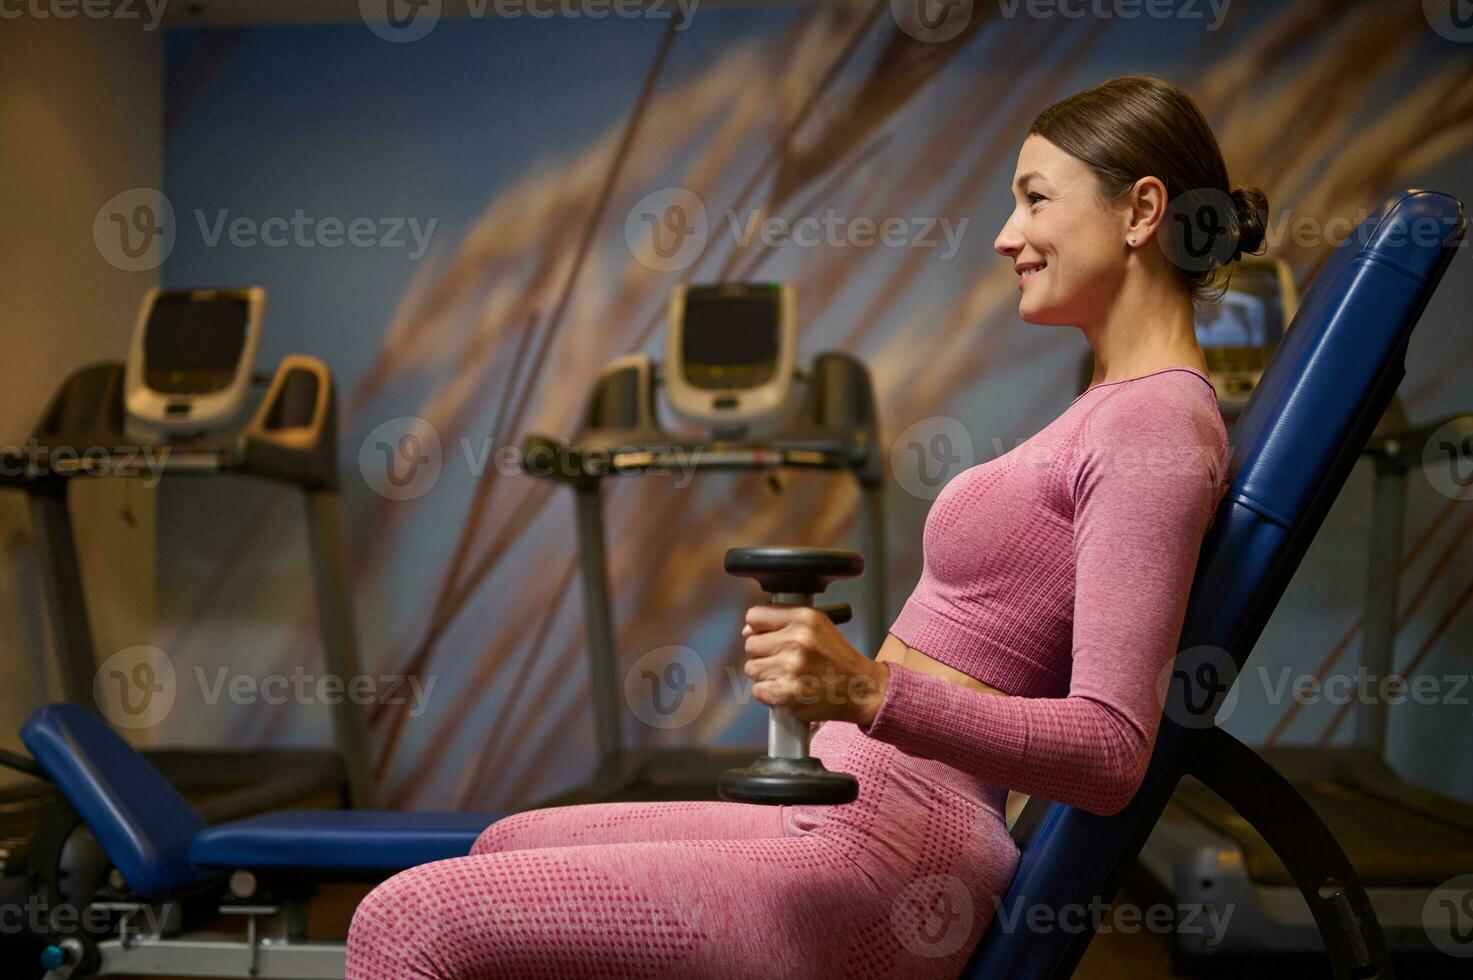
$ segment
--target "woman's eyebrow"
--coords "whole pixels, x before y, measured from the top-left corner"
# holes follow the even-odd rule
[[[1020,192],[1024,190],[1029,181],[1035,179],[1045,180],[1044,175],[1037,171],[1031,171],[1019,176],[1015,182],[1015,188]]]

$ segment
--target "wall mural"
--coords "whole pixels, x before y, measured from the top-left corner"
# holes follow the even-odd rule
[[[737,278],[790,280],[798,290],[801,358],[836,348],[863,358],[874,374],[886,441],[922,419],[954,420],[968,438],[951,473],[1010,448],[1054,418],[1077,392],[1085,344],[1075,331],[1030,326],[1017,317],[1015,273],[991,248],[1008,210],[1016,152],[1034,115],[1051,101],[1126,71],[1156,72],[1190,91],[1214,125],[1234,181],[1261,185],[1271,201],[1270,256],[1288,261],[1302,290],[1352,224],[1398,187],[1427,186],[1473,199],[1473,66],[1468,46],[1432,30],[1420,4],[1236,1],[1214,27],[1212,8],[1164,20],[1007,16],[1010,5],[980,5],[950,40],[920,40],[896,24],[888,3],[704,9],[677,21],[444,21],[415,43],[392,44],[358,24],[171,32],[166,190],[180,228],[163,277],[168,286],[259,283],[270,291],[264,361],[298,350],[324,357],[338,373],[353,585],[367,670],[416,677],[422,697],[372,708],[378,772],[387,805],[480,808],[523,806],[589,776],[594,756],[571,493],[497,462],[529,432],[570,435],[601,365],[629,351],[660,355],[663,307],[675,283]],[[711,679],[707,706],[691,724],[667,731],[629,720],[625,738],[638,745],[760,744],[766,716],[726,683],[741,672],[740,614],[759,594],[720,570],[727,546],[782,543],[860,547],[854,484],[822,474],[784,475],[779,491],[761,474],[614,481],[605,502],[621,663],[672,643],[698,652]],[[320,671],[296,498],[254,485],[167,484],[160,508],[160,645],[185,670]],[[1297,673],[1353,670],[1357,657],[1370,477],[1356,475],[1252,662]],[[1468,671],[1468,646],[1454,639],[1473,594],[1473,507],[1416,480],[1410,498],[1397,664],[1410,671]],[[1470,268],[1459,258],[1416,336],[1402,397],[1414,420],[1473,407]],[[325,709],[257,703],[211,712],[186,699],[161,734],[243,744],[326,740]],[[1394,713],[1395,760],[1448,793],[1468,794],[1473,772],[1417,768],[1416,748],[1467,740],[1466,707]],[[1228,727],[1245,739],[1346,739],[1348,706],[1261,704],[1247,697]],[[894,472],[888,500],[890,617],[921,573],[920,534],[929,500]],[[435,472],[412,491],[385,485],[376,446],[413,432]],[[359,243],[331,244],[330,220],[360,228]]]

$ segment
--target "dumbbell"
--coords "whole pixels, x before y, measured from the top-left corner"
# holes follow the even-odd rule
[[[857,799],[859,782],[852,774],[831,772],[809,754],[810,726],[781,707],[769,708],[768,753],[749,766],[725,771],[718,780],[718,792],[723,800],[764,804],[845,804]],[[725,555],[724,568],[731,575],[753,578],[769,593],[772,604],[812,606],[815,595],[822,593],[833,580],[860,576],[864,566],[863,557],[855,551],[801,547],[730,548]],[[838,606],[833,613],[825,609],[837,622],[848,609]]]

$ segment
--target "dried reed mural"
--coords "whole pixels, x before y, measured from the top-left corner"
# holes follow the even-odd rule
[[[621,353],[657,350],[665,300],[676,281],[773,277],[797,284],[804,359],[825,348],[853,352],[872,367],[888,439],[917,419],[950,415],[968,426],[979,463],[1042,427],[1076,394],[1083,344],[1073,332],[1033,327],[1017,319],[1015,274],[991,249],[1008,209],[1012,169],[1029,121],[1049,101],[1122,71],[1155,71],[1190,90],[1215,125],[1234,180],[1262,185],[1274,209],[1269,255],[1289,261],[1302,289],[1333,248],[1323,237],[1288,235],[1294,219],[1357,218],[1394,189],[1421,183],[1473,197],[1473,50],[1438,38],[1416,4],[1237,1],[1222,28],[1121,20],[1007,19],[981,3],[966,31],[946,43],[922,43],[898,28],[885,3],[703,11],[684,32],[647,22],[610,36],[640,70],[607,83],[629,97],[621,115],[600,119],[517,174],[487,183],[468,159],[459,198],[480,198],[457,232],[383,282],[376,267],[344,260],[325,295],[391,288],[395,299],[376,322],[335,322],[332,304],[290,306],[285,343],[326,357],[342,374],[343,462],[362,646],[370,670],[436,678],[427,712],[379,705],[371,718],[379,776],[388,805],[490,808],[525,805],[590,775],[593,743],[570,493],[491,465],[474,474],[455,448],[516,445],[527,432],[569,435],[600,366]],[[668,643],[697,649],[714,679],[740,664],[740,613],[756,593],[722,574],[719,557],[728,545],[768,543],[857,546],[858,494],[845,479],[788,474],[778,495],[763,476],[712,474],[682,488],[662,479],[612,481],[606,500],[615,618],[623,664]],[[238,662],[245,641],[261,670],[317,663],[291,498],[232,494],[225,543],[244,557],[222,564],[185,532],[198,515],[165,528],[173,578],[158,644],[184,663]],[[169,194],[230,200],[231,189],[193,162],[191,118],[263,76],[242,70],[311,35],[369,51],[374,70],[395,78],[398,51],[355,26],[183,34],[171,59]],[[1468,647],[1452,639],[1473,597],[1473,507],[1429,492],[1411,495],[1399,666],[1468,670]],[[731,231],[753,220],[830,214],[967,220],[954,257],[933,248],[771,246]],[[1413,419],[1473,407],[1473,333],[1452,318],[1473,296],[1451,281],[1424,324],[1402,397]],[[1357,654],[1359,578],[1332,602],[1287,600],[1257,656],[1308,672],[1350,668]],[[432,493],[407,502],[376,496],[357,474],[358,447],[387,418],[421,417],[445,446],[445,471]],[[658,271],[636,259],[624,239],[625,216],[648,193],[675,186],[695,193],[711,215],[700,257],[682,271]],[[670,733],[629,723],[630,744],[758,744],[763,714],[730,695],[723,680],[697,723]],[[281,258],[189,250],[185,244],[165,268],[166,282],[253,278],[291,297],[294,269]],[[260,705],[202,723],[238,743],[326,738],[326,713]],[[927,502],[890,489],[890,616],[920,574],[920,533]],[[1248,739],[1326,740],[1345,727],[1333,708],[1300,711],[1242,710],[1233,728]],[[507,91],[443,91],[408,71],[396,82],[453,118],[460,99],[541,99],[538,75]],[[340,130],[282,135],[283,152],[374,132],[375,106],[346,104]],[[1365,496],[1339,508],[1327,531],[1346,536],[1330,560],[1362,554]],[[436,31],[474,37],[488,59],[510,46],[489,24],[444,22]],[[376,170],[389,183],[445,146],[405,146]],[[546,51],[556,52],[561,24],[537,24]],[[280,200],[306,193],[293,185],[283,171]],[[374,169],[342,179],[373,189]]]

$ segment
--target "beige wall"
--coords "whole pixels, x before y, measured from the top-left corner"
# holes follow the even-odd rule
[[[162,179],[162,34],[141,30],[137,21],[27,18],[0,21],[0,183],[6,204],[0,210],[0,260],[5,286],[0,413],[0,444],[21,445],[65,373],[96,359],[122,357],[142,293],[157,282],[157,271],[123,272],[104,261],[92,242],[92,220],[103,203],[120,191],[139,186],[159,187]],[[92,612],[93,633],[99,657],[124,646],[147,642],[153,613],[154,525],[151,494],[130,481],[109,480],[75,488],[72,506]],[[19,724],[30,710],[59,694],[41,610],[35,543],[22,494],[0,490],[0,745],[15,748]]]

